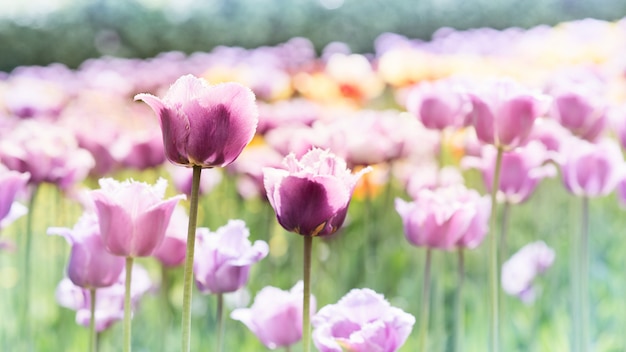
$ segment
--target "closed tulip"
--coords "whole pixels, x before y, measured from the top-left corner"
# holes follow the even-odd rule
[[[92,191],[92,195],[99,220],[101,235],[107,249],[113,254],[128,257],[134,257],[149,256],[162,242],[174,208],[180,199],[184,199],[184,195],[175,196],[164,201],[163,199],[168,182],[160,178],[154,186],[145,183],[132,180],[121,182],[108,178],[100,179],[100,189]]]
[[[231,318],[242,322],[248,327],[267,348],[273,349],[290,346],[298,342],[302,337],[302,306],[303,284],[300,280],[290,291],[285,291],[278,288],[269,286],[264,288],[257,294],[251,307],[235,309],[231,314]],[[310,312],[314,313],[316,309],[315,299],[312,295],[311,300]]]
[[[254,95],[251,90],[237,83],[230,82],[211,86],[204,80],[190,75],[186,75],[179,78],[170,88],[163,99],[150,94],[137,94],[135,100],[142,100],[148,104],[160,118],[166,157],[173,163],[184,166],[199,166],[203,168],[222,167],[234,161],[254,136],[258,121],[258,111]]]
[[[76,285],[87,289],[111,286],[117,281],[124,268],[125,261],[122,257],[111,254],[106,249],[100,233],[100,229],[97,216],[92,213],[86,213],[79,220],[73,229],[65,228],[57,228],[53,227],[48,229],[48,234],[62,235],[69,243],[72,246],[67,271],[69,279]]]
[[[315,148],[310,150],[299,161],[292,153],[284,159],[286,169],[264,168],[264,183],[268,199],[275,211],[278,221],[286,230],[306,236],[323,236],[332,234],[343,224],[355,185],[363,173],[368,172],[368,167],[353,175],[347,167],[344,160],[327,151]]]

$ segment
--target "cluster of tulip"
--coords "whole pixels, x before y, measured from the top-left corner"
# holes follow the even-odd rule
[[[319,351],[396,351],[406,344],[415,350],[513,350],[525,342],[512,334],[518,308],[540,310],[561,299],[543,295],[535,281],[561,257],[570,257],[569,273],[556,292],[571,294],[564,304],[565,327],[556,317],[545,331],[566,336],[534,347],[577,350],[626,347],[620,336],[601,337],[590,305],[590,263],[601,261],[590,248],[590,199],[616,193],[620,202],[626,205],[626,169],[621,149],[626,148],[626,20],[613,23],[587,20],[530,29],[456,31],[442,28],[426,43],[387,33],[379,37],[374,55],[353,54],[343,43],[330,43],[318,57],[307,39],[295,38],[277,46],[251,49],[219,47],[208,53],[168,53],[146,60],[103,57],[87,61],[75,71],[60,65],[18,68],[0,80],[0,286],[5,323],[0,323],[0,350],[100,349],[103,343],[125,351],[146,345],[172,350],[171,333],[182,336],[182,351],[194,350],[210,336],[217,350],[258,350],[260,343],[225,331],[224,311],[232,307],[231,318],[242,322],[267,349],[315,346]],[[578,233],[565,238],[547,237],[535,229],[551,229],[538,209],[528,210],[536,232],[513,239],[512,210],[523,211],[543,179],[560,175],[566,191],[581,201],[583,211],[576,215]],[[89,328],[89,336],[60,347],[41,336],[65,323],[58,310],[46,322],[36,316],[55,296],[60,305],[75,311],[76,322]],[[149,313],[138,302],[158,292],[151,309],[159,343],[152,346],[143,333],[131,335],[131,321]],[[197,292],[216,296],[215,326],[207,333],[207,319],[193,297],[194,281]],[[123,320],[123,339],[103,341],[102,334]],[[557,215],[559,196],[537,200]],[[303,254],[293,253],[293,241],[286,231],[301,235]],[[40,231],[63,236],[71,246],[56,246],[56,236],[40,237]],[[397,240],[403,231],[408,244],[425,249],[417,251]],[[541,327],[537,317],[532,319],[529,336]],[[444,317],[446,300],[454,301],[454,309]],[[261,286],[249,308],[247,294]],[[431,275],[454,277],[452,285]],[[438,258],[433,250],[458,254]],[[411,339],[414,324],[420,331]],[[454,264],[457,275],[446,270]],[[571,249],[560,253],[551,247]]]

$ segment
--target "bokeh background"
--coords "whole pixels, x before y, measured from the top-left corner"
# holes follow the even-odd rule
[[[626,2],[619,0],[527,0],[523,1],[503,0],[392,0],[183,0],[179,1],[165,0],[34,0],[30,1],[6,1],[0,8],[0,70],[9,71],[19,65],[44,65],[56,61],[75,68],[88,58],[109,55],[128,57],[152,57],[161,52],[177,50],[185,52],[208,51],[217,45],[253,47],[278,44],[299,36],[309,38],[319,50],[332,41],[340,41],[348,44],[354,52],[372,52],[375,39],[382,33],[391,32],[427,41],[439,28],[448,27],[462,30],[483,27],[502,29],[513,27],[529,28],[539,25],[552,25],[577,19],[592,18],[603,20],[616,20],[626,16]]]

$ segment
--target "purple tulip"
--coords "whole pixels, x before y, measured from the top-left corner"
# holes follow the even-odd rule
[[[235,309],[231,314],[232,319],[241,321],[248,327],[267,348],[273,349],[290,346],[298,342],[302,337],[302,308],[303,284],[301,280],[289,291],[284,291],[275,287],[268,286],[264,288],[257,294],[251,307]],[[311,296],[310,307],[310,313],[313,314],[316,309],[316,301],[314,296]]]
[[[419,119],[425,127],[429,129],[442,130],[449,128],[461,128],[467,123],[468,116],[471,111],[471,105],[466,92],[455,80],[450,79],[438,81],[422,83],[411,90],[408,94],[406,105],[408,111]]]
[[[539,183],[542,178],[555,176],[557,172],[553,164],[546,164],[550,158],[548,152],[543,144],[537,141],[530,141],[528,144],[503,154],[498,193],[498,195],[505,201],[512,204],[518,204],[524,202],[528,199]],[[482,171],[483,182],[488,192],[491,193],[495,171],[496,155],[496,151],[494,147],[490,146],[485,146],[483,150],[483,156],[479,159],[474,159],[466,158],[463,161],[466,166],[473,165]]]
[[[548,97],[524,88],[509,80],[498,80],[477,89],[469,94],[473,109],[470,115],[470,120],[476,131],[478,139],[484,143],[494,145],[499,148],[511,149],[520,145],[524,142],[532,130],[536,118],[546,112],[550,101]]]
[[[116,282],[124,268],[125,262],[124,258],[109,253],[106,249],[100,233],[100,229],[97,216],[93,213],[85,213],[78,221],[73,229],[52,227],[48,229],[48,234],[62,235],[72,247],[71,249],[67,272],[69,279],[76,285],[87,289],[105,287],[110,286]]]
[[[95,163],[90,153],[86,150],[79,148],[77,141],[73,134],[59,126],[34,120],[29,120],[20,123],[12,132],[0,141],[0,160],[7,168],[24,173],[28,172],[30,176],[29,183],[37,185],[44,182],[53,183],[63,190],[67,190],[72,186],[85,178]]]
[[[481,243],[488,230],[488,224],[491,208],[491,203],[488,196],[480,196],[476,191],[468,189],[464,185],[457,184],[432,190],[427,188],[421,189],[413,202],[407,202],[401,199],[396,199],[395,206],[402,219],[406,238],[412,245],[449,250],[458,247],[474,248]]]
[[[248,239],[249,232],[244,221],[240,220],[230,220],[225,226],[221,227],[214,233],[201,229],[198,234],[198,242],[195,248],[194,265],[193,269],[197,287],[201,292],[215,294],[233,292],[244,286],[247,282],[251,265],[263,259],[269,253],[269,247],[266,242],[258,240],[251,244]]]
[[[353,289],[337,303],[323,307],[311,320],[314,327],[313,338],[315,345],[320,352],[340,352],[344,351],[365,352],[375,351],[382,352],[395,352],[404,344],[410,333],[415,322],[414,316],[390,305],[383,296],[370,289]]]
[[[618,144],[614,140],[604,139],[594,144],[574,137],[572,137],[569,142],[564,148],[565,151],[560,162],[562,178],[566,188],[569,192],[577,196],[594,197],[607,195],[613,191],[626,174],[626,170],[623,159],[622,153]]]
[[[148,104],[160,118],[166,157],[173,163],[184,166],[199,166],[206,168],[228,165],[236,159],[255,134],[258,121],[258,111],[255,101],[255,97],[251,90],[237,83],[226,83],[210,86],[204,80],[188,74],[179,78],[171,87],[163,99],[149,94],[137,94],[134,100],[142,100]]]
[[[508,294],[516,296],[526,303],[531,303],[536,298],[536,293],[533,286],[533,282],[536,276],[545,272],[552,264],[555,258],[555,252],[542,241],[539,241],[528,244],[522,248],[503,264],[501,274],[501,281],[503,290]]]
[[[123,319],[124,313],[125,275],[123,270],[115,282],[110,286],[96,289],[95,322],[96,331],[100,332],[106,330],[115,322]],[[76,321],[80,326],[89,327],[91,317],[90,308],[90,294],[88,289],[77,286],[68,278],[64,278],[57,287],[56,292],[56,299],[61,306],[71,309],[76,311]],[[135,308],[139,304],[139,300],[148,292],[152,289],[152,285],[148,272],[142,267],[138,265],[134,265],[132,271],[131,305]]]
[[[287,230],[306,236],[323,236],[332,234],[343,224],[355,185],[363,173],[368,172],[368,168],[362,169],[358,174],[353,174],[347,169],[345,161],[327,151],[315,148],[306,153],[300,160],[296,159],[295,155],[291,154],[284,159],[286,169],[264,168],[264,182],[269,202],[274,209],[279,223]]]
[[[15,202],[17,195],[22,191],[23,191],[30,177],[29,173],[22,173],[15,171],[9,170],[0,164],[0,224],[6,219],[7,219],[7,226],[8,222],[14,220],[17,214],[24,212],[17,208],[24,208],[20,204]],[[2,228],[1,224],[0,229]]]
[[[162,242],[174,208],[180,199],[184,199],[185,195],[178,195],[163,201],[163,199],[168,182],[160,178],[154,186],[132,180],[121,182],[108,178],[104,178],[99,181],[101,188],[91,193],[99,220],[101,234],[106,247],[112,254],[128,257],[134,257],[149,256]]]

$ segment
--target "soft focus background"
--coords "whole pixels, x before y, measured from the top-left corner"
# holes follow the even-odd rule
[[[190,72],[218,80],[235,77],[253,86],[263,107],[278,116],[264,127],[268,130],[290,118],[307,120],[298,105],[272,108],[287,98],[302,96],[325,108],[337,101],[351,109],[403,109],[396,94],[415,79],[437,79],[454,72],[505,73],[536,83],[565,62],[596,65],[608,73],[614,106],[626,102],[624,32],[625,0],[473,0],[390,1],[330,0],[128,0],[34,0],[30,1],[4,1],[0,7],[0,92],[6,98],[13,87],[19,103],[34,105],[75,135],[102,137],[103,149],[130,149],[119,144],[142,144],[146,131],[160,143],[157,120],[145,105],[131,101],[134,94],[149,91],[159,95],[181,74]],[[314,242],[313,289],[319,307],[336,302],[353,287],[369,287],[385,295],[392,304],[418,317],[425,251],[409,245],[403,235],[401,219],[393,207],[394,197],[409,199],[406,187],[407,171],[397,162],[392,172],[383,165],[357,188],[344,228],[334,238]],[[543,180],[528,202],[514,207],[509,215],[509,253],[532,241],[543,240],[556,251],[555,264],[539,282],[538,300],[527,305],[515,297],[505,296],[506,321],[503,326],[503,351],[570,351],[569,239],[580,231],[580,199],[567,193],[559,177]],[[34,220],[30,305],[35,351],[85,351],[88,330],[75,324],[75,312],[57,305],[54,292],[63,274],[70,248],[62,237],[45,236],[49,226],[72,227],[82,212],[79,195],[44,182],[30,211]],[[250,305],[255,294],[267,284],[289,290],[301,276],[302,239],[278,226],[271,208],[263,198],[241,194],[240,176],[247,170],[220,171],[223,180],[201,200],[199,225],[215,229],[234,217],[246,220],[253,240],[267,240],[271,254],[252,269],[247,290],[227,298],[227,309]],[[626,351],[626,287],[624,231],[626,218],[615,194],[591,200],[590,221],[590,299],[592,303],[591,330],[595,351]],[[368,58],[380,59],[385,50],[375,51],[377,43],[394,45],[393,36],[383,43],[376,40],[383,33],[395,33],[425,43],[439,37],[438,45],[424,46],[435,55],[402,67],[408,72],[386,72],[371,97],[366,94],[371,87],[357,79],[345,85],[365,91],[339,91],[339,96],[328,96],[321,55],[329,43],[340,42]],[[153,257],[137,260],[148,269],[155,286],[143,299],[133,319],[133,346],[135,351],[175,351],[179,349],[182,267],[163,273]],[[28,227],[24,216],[2,231],[1,237],[18,246],[12,251],[0,251],[0,351],[15,351],[23,336],[14,302],[22,300],[20,270],[21,237]],[[454,253],[434,251],[430,341],[431,351],[451,351],[456,261]],[[487,248],[483,245],[466,256],[466,352],[485,352],[487,331]],[[97,178],[104,175],[121,180],[130,177],[152,183],[160,176],[173,180],[168,163],[115,159],[115,166],[100,175],[98,170],[76,183],[77,189],[97,188]],[[215,329],[215,298],[194,293],[192,350],[213,350]],[[260,351],[264,348],[242,323],[227,319],[225,351]],[[8,138],[12,127],[33,116],[19,116],[7,99],[0,104],[0,138]],[[211,65],[230,55],[258,69],[253,72],[212,72]],[[444,143],[445,164],[458,166],[467,146],[453,136]],[[120,351],[121,326],[118,322],[100,336],[101,351]],[[422,127],[412,140],[432,162],[437,143]],[[311,68],[322,77],[303,89],[294,84],[296,74]],[[486,193],[478,171],[465,170],[466,185]],[[109,117],[120,133],[111,138],[97,122]],[[418,327],[417,322],[402,351],[416,351]],[[163,298],[158,288],[164,274],[171,283],[169,295]],[[264,51],[227,51],[233,45],[251,49],[267,46],[280,49]],[[485,27],[495,29],[490,31],[452,35],[453,31]],[[147,59],[141,63],[129,60],[92,60],[106,56]],[[19,66],[50,65],[49,70],[14,69]],[[336,118],[337,111],[324,114],[315,112],[315,118]],[[33,86],[18,86],[23,78],[36,78]],[[467,61],[463,50],[473,51],[480,58]],[[298,37],[309,38],[312,46],[292,39]],[[158,150],[148,141],[138,148]],[[617,134],[612,125],[605,134],[613,138]],[[340,44],[329,51],[348,52]],[[493,54],[496,60],[482,59],[484,53]],[[288,53],[304,62],[289,62]],[[167,194],[178,193],[171,184]],[[263,61],[265,54],[276,60]],[[305,52],[314,47],[315,55]]]
[[[218,45],[253,47],[282,43],[293,37],[301,36],[309,38],[319,51],[331,41],[345,42],[356,52],[372,52],[374,39],[383,32],[391,32],[425,40],[442,27],[461,29],[488,27],[499,29],[514,27],[528,28],[542,24],[547,25],[584,18],[615,20],[626,15],[626,2],[619,0],[530,0],[522,1],[500,0],[430,0],[426,1],[346,0],[183,0],[133,0],[125,1],[103,0],[35,0],[31,1],[6,1],[0,9],[0,70],[7,71],[19,65],[37,65],[60,62],[74,68],[87,58],[108,55],[127,57],[151,57],[165,51],[179,50],[184,52],[207,51]]]

